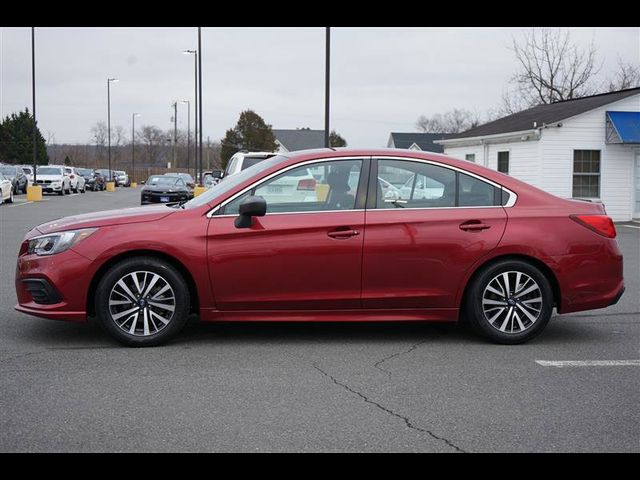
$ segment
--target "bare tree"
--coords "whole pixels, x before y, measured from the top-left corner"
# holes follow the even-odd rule
[[[430,117],[427,117],[423,115],[419,117],[416,123],[416,128],[421,131],[427,133],[459,133],[481,124],[479,116],[475,113],[462,109],[454,109],[443,114],[436,114]]]
[[[106,123],[102,121],[98,121],[90,130],[91,136],[91,143],[94,143],[96,146],[96,164],[102,165],[104,160],[108,134],[108,129]]]
[[[614,75],[608,80],[607,91],[614,91],[632,88],[640,87],[640,65],[626,62],[620,57],[618,57],[618,69]]]
[[[537,105],[576,98],[595,93],[594,77],[602,67],[595,64],[597,50],[592,40],[588,47],[583,48],[572,42],[569,31],[565,29],[550,29],[544,28],[531,30],[525,34],[523,42],[519,43],[514,37],[513,42],[513,50],[520,67],[510,81],[514,89],[505,93],[503,100],[503,113],[510,113]]]
[[[154,126],[144,125],[136,133],[138,137],[138,142],[143,144],[147,159],[148,166],[155,166],[159,164],[161,154],[166,142],[166,134],[160,129]]]

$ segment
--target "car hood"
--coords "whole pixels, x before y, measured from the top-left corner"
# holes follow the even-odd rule
[[[175,212],[175,210],[165,205],[158,206],[138,207],[115,210],[104,211],[66,217],[54,220],[40,225],[35,228],[43,234],[73,229],[97,227],[135,223],[157,221]]]

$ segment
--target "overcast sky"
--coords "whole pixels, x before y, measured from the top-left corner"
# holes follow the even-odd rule
[[[415,121],[420,114],[430,115],[458,107],[483,113],[499,104],[502,93],[517,66],[510,46],[512,37],[521,38],[522,29],[492,28],[333,28],[332,35],[331,94],[331,126],[341,133],[353,147],[385,147],[390,131],[415,131]],[[133,111],[142,113],[136,124],[154,124],[164,129],[171,129],[172,101],[185,99],[194,101],[194,57],[181,52],[197,47],[197,28],[36,28],[37,117],[43,135],[54,134],[57,143],[88,143],[92,124],[106,119],[106,78],[117,77],[120,83],[112,84],[112,125],[122,125],[129,133]],[[324,128],[324,28],[204,28],[202,32],[204,137],[218,140],[235,124],[240,111],[251,107],[275,128]],[[0,116],[31,107],[31,55],[30,28],[0,28]],[[640,28],[574,28],[572,38],[585,46],[593,39],[604,64],[600,77],[608,76],[616,66],[617,57],[640,64]],[[179,128],[186,129],[186,105],[179,104]]]

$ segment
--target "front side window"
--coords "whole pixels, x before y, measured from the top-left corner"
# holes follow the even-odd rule
[[[498,166],[497,170],[500,172],[505,174],[509,174],[509,151],[501,151],[503,152],[498,152]]]
[[[268,213],[300,212],[346,210],[351,210],[355,208],[357,191],[362,167],[362,160],[335,160],[296,167],[284,172],[256,186],[227,204],[221,213],[226,214],[238,214],[239,204],[249,195],[261,196],[266,200]]]
[[[600,150],[574,150],[573,155],[573,183],[572,196],[575,198],[600,198]]]
[[[387,160],[381,159],[378,164],[376,208],[416,208],[439,207],[455,207],[455,171],[447,168],[421,162],[415,162],[399,160]]]

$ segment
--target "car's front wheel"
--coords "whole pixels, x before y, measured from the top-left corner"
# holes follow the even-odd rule
[[[497,262],[482,270],[475,279],[468,292],[465,304],[465,315],[475,329],[486,338],[497,343],[506,344],[524,343],[541,333],[549,321],[553,308],[553,294],[549,281],[539,269],[529,263],[517,260],[506,260]]]
[[[154,346],[165,342],[177,334],[186,324],[190,306],[189,290],[184,278],[178,270],[166,261],[152,257],[135,257],[118,263],[109,270],[100,281],[96,290],[96,313],[103,327],[120,342],[130,346]]]

